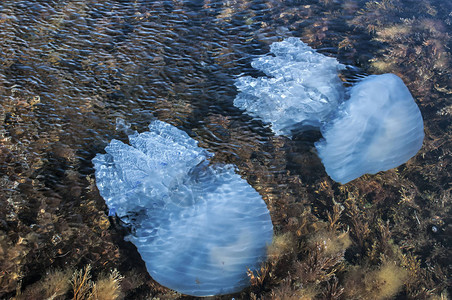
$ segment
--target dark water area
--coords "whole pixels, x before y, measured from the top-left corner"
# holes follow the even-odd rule
[[[145,131],[151,119],[159,119],[181,128],[215,155],[215,162],[235,164],[239,173],[261,194],[271,213],[277,239],[269,260],[262,270],[250,277],[252,286],[234,298],[239,299],[445,299],[452,294],[452,220],[451,213],[452,70],[451,66],[452,1],[357,0],[289,1],[175,1],[69,1],[4,1],[0,3],[0,284],[0,298],[32,299],[75,298],[71,286],[44,292],[42,285],[56,269],[68,283],[74,272],[91,266],[92,282],[98,282],[116,268],[121,276],[118,298],[135,299],[153,298],[178,299],[183,297],[159,285],[150,278],[134,246],[123,239],[127,231],[108,211],[96,188],[92,160],[113,138],[126,141],[129,130]],[[402,77],[423,113],[426,136],[423,147],[416,156],[400,167],[373,175],[366,175],[345,185],[333,182],[326,174],[312,146],[319,136],[318,132],[303,133],[293,139],[274,135],[269,127],[232,105],[236,95],[235,78],[241,75],[262,76],[249,64],[255,56],[268,53],[270,44],[291,36],[299,38],[321,53],[358,68],[357,73],[368,74],[394,73]],[[343,73],[342,78],[351,82],[353,74]]]

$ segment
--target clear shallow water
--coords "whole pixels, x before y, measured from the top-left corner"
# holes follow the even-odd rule
[[[444,255],[450,247],[450,153],[451,83],[450,79],[451,5],[446,1],[408,2],[390,1],[369,2],[361,1],[6,1],[0,3],[0,101],[1,141],[0,168],[2,189],[1,200],[1,245],[6,258],[0,263],[8,275],[2,277],[3,293],[14,291],[20,278],[24,278],[24,285],[38,280],[45,268],[68,265],[78,267],[88,263],[104,268],[130,265],[136,252],[124,243],[118,229],[110,228],[103,201],[93,186],[91,159],[113,138],[126,139],[126,133],[116,129],[118,120],[123,120],[139,131],[145,130],[152,117],[168,122],[186,131],[204,147],[216,154],[215,161],[236,164],[241,175],[260,192],[270,209],[275,228],[281,232],[296,230],[302,222],[301,213],[311,208],[315,216],[325,220],[332,194],[341,201],[348,194],[333,184],[331,191],[323,192],[321,183],[328,179],[312,147],[319,134],[314,132],[291,140],[273,135],[266,125],[251,118],[232,105],[236,93],[235,78],[240,75],[262,76],[249,65],[255,55],[267,53],[271,43],[287,36],[299,37],[321,53],[337,57],[341,63],[361,67],[364,73],[396,72],[404,79],[421,108],[427,130],[427,139],[420,154],[398,173],[390,173],[370,179],[374,188],[363,189],[359,182],[347,188],[352,192],[357,191],[376,208],[376,215],[390,221],[397,244],[423,258],[423,263],[442,266],[449,271]],[[399,201],[402,186],[413,200],[401,206],[400,220],[387,211]],[[439,227],[439,234],[431,234],[430,226]],[[417,229],[414,237],[406,231],[413,226]],[[138,263],[134,268],[145,274]],[[380,203],[378,196],[382,193],[386,195]],[[440,285],[442,278],[433,282]]]

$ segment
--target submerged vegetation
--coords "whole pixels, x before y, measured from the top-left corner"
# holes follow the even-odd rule
[[[153,117],[183,128],[204,147],[215,153],[215,162],[236,164],[240,173],[262,196],[270,209],[276,235],[268,250],[269,257],[259,270],[247,270],[252,285],[234,298],[239,299],[447,299],[452,293],[452,219],[451,169],[452,165],[452,70],[451,61],[452,3],[448,1],[355,0],[335,1],[113,1],[4,1],[0,7],[0,98],[0,298],[31,299],[187,299],[157,284],[150,277],[134,246],[124,240],[128,228],[108,213],[95,185],[91,160],[113,138],[125,140],[121,118],[132,125],[132,129],[142,131]],[[266,126],[231,108],[235,94],[234,77],[241,74],[256,75],[250,66],[251,55],[267,53],[269,44],[288,36],[297,36],[324,54],[336,57],[342,63],[358,67],[363,74],[390,72],[402,77],[422,111],[426,136],[421,151],[403,166],[371,176],[367,175],[340,186],[328,178],[312,148],[319,133],[307,133],[290,139],[272,135]],[[343,72],[343,81],[354,82],[357,74]]]
[[[24,291],[18,290],[14,298],[15,300],[28,299],[59,299],[88,300],[115,300],[123,298],[120,285],[122,277],[117,270],[113,270],[107,275],[103,275],[99,276],[96,282],[93,282],[91,276],[91,266],[87,265],[84,269],[80,270],[72,271],[70,269],[49,271],[41,280],[27,287]]]

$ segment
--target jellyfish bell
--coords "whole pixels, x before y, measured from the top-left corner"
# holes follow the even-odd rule
[[[114,139],[106,148],[106,154],[99,154],[93,159],[97,185],[110,210],[114,210],[119,217],[127,220],[134,230],[128,238],[137,248],[151,276],[160,284],[184,294],[195,296],[206,296],[226,294],[238,292],[249,285],[247,269],[257,269],[266,258],[266,246],[272,242],[273,228],[268,210],[260,195],[243,179],[236,173],[232,165],[208,165],[208,158],[213,155],[197,146],[197,142],[182,131],[164,122],[154,121],[149,126],[150,131],[129,136],[130,146]]]
[[[423,120],[420,111],[408,89],[400,78],[393,74],[385,74],[368,76],[351,88],[350,98],[340,106],[335,117],[321,128],[323,138],[315,144],[318,154],[322,161],[329,176],[334,180],[344,184],[367,173],[373,174],[394,168],[406,162],[418,152],[422,145],[424,137]]]

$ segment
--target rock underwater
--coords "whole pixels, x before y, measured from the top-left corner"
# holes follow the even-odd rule
[[[149,126],[149,131],[129,136],[130,146],[114,139],[106,148],[106,154],[98,154],[93,160],[97,185],[110,210],[133,227],[133,232],[128,239],[134,243],[145,262],[150,275],[160,284],[184,294],[196,296],[204,296],[226,294],[237,292],[248,286],[247,268],[257,269],[266,258],[266,246],[272,242],[273,228],[269,212],[260,195],[243,179],[236,173],[231,165],[210,166],[207,159],[213,155],[197,146],[197,142],[184,132],[169,124],[159,121],[153,121]]]
[[[334,180],[344,184],[367,173],[373,174],[399,166],[415,155],[422,146],[424,136],[423,121],[420,111],[408,89],[400,78],[393,74],[374,75],[366,77],[347,90],[342,84],[337,73],[345,67],[332,58],[318,53],[297,38],[288,38],[284,41],[273,43],[270,48],[271,55],[263,55],[253,60],[252,66],[262,71],[270,77],[253,78],[249,76],[238,77],[236,84],[239,92],[233,104],[265,122],[270,123],[274,132],[291,137],[294,130],[299,130],[306,126],[319,128],[323,137],[315,146],[329,176]]]

